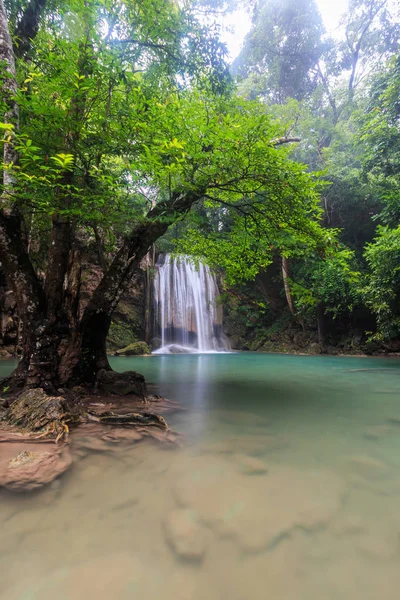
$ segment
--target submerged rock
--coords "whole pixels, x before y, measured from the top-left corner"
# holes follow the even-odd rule
[[[13,491],[31,491],[39,488],[51,482],[68,469],[72,463],[72,459],[67,447],[60,450],[55,447],[53,451],[48,450],[43,452],[31,451],[24,451],[19,453],[9,460],[7,468],[0,470],[0,484],[6,488]]]
[[[187,509],[178,509],[170,512],[164,524],[165,533],[167,541],[178,556],[184,559],[194,561],[201,561],[204,557],[208,545],[209,537],[209,532],[196,521],[196,513]]]
[[[313,531],[325,527],[338,512],[344,493],[344,483],[332,473],[279,467],[269,473],[267,477],[246,478],[233,469],[232,465],[223,460],[215,461],[211,464],[203,462],[197,466],[194,462],[192,474],[179,481],[173,491],[178,506],[194,511],[199,517],[200,522],[211,528],[214,533],[222,538],[232,538],[236,540],[243,551],[252,553],[265,551],[278,545],[299,530]]]
[[[140,355],[146,355],[151,354],[150,348],[147,343],[142,341],[138,341],[128,345],[126,347],[116,351],[116,355],[123,355],[127,356]]]

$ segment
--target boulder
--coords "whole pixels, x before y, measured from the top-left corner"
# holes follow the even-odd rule
[[[186,354],[195,353],[198,351],[194,348],[186,347],[176,344],[170,344],[165,348],[165,352],[171,354]]]
[[[129,371],[121,373],[102,369],[98,372],[97,379],[97,390],[103,392],[114,394],[120,396],[131,395],[135,395],[144,400],[147,394],[146,385],[144,376],[134,371]]]
[[[20,492],[31,491],[39,488],[51,482],[68,469],[72,462],[71,456],[67,448],[60,450],[54,445],[54,449],[46,451],[25,451],[21,452],[9,460],[7,467],[0,470],[0,484],[6,488],[13,491]]]
[[[116,351],[116,355],[132,356],[137,355],[146,355],[151,354],[150,349],[146,342],[140,341],[128,345],[126,347]]]

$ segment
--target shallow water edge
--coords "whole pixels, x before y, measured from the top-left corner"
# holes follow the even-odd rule
[[[62,598],[134,599],[201,600],[265,600],[266,594],[287,600],[397,600],[399,587],[400,533],[400,363],[392,359],[239,353],[226,355],[177,355],[110,359],[114,369],[141,371],[163,396],[178,401],[183,409],[168,416],[170,427],[184,434],[180,446],[172,451],[149,440],[120,444],[105,440],[97,450],[90,446],[90,436],[78,431],[79,455],[71,470],[49,487],[25,497],[0,491],[0,519],[3,543],[0,550],[1,598],[14,600]]]

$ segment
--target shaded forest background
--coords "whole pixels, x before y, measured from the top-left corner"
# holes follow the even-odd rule
[[[233,227],[223,210],[199,214],[194,225],[180,226],[178,247],[193,253],[194,248],[217,268],[222,268],[225,293],[222,298],[227,307],[226,327],[235,347],[256,350],[355,352],[400,351],[400,228],[400,58],[399,54],[400,24],[399,7],[383,0],[351,0],[333,37],[327,34],[315,0],[262,0],[249,6],[252,16],[252,24],[241,51],[231,67],[237,86],[237,93],[247,98],[260,100],[293,140],[291,157],[319,175],[321,219],[322,226],[331,233],[330,250],[311,252],[294,236],[288,236],[284,247],[277,248],[269,264],[261,268],[266,245],[274,246],[274,241],[260,231],[259,238],[244,227],[236,236],[234,248],[227,246],[219,253],[225,229]]]

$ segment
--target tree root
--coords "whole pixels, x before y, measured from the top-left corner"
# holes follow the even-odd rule
[[[23,432],[31,434],[35,439],[39,439],[47,437],[54,437],[56,442],[68,436],[70,425],[77,424],[81,421],[83,414],[83,409],[81,405],[72,398],[65,396],[50,396],[42,389],[38,388],[25,391],[16,398],[11,404],[5,414],[4,419],[9,425],[16,427]]]
[[[153,426],[164,430],[168,430],[168,425],[163,417],[154,413],[147,412],[119,414],[111,411],[107,411],[100,413],[94,413],[89,410],[86,414],[89,420],[111,425],[136,426],[136,425],[145,426]]]
[[[63,391],[63,396],[50,396],[42,389],[38,388],[25,391],[16,398],[6,410],[2,412],[2,420],[9,425],[27,434],[33,440],[41,440],[45,438],[53,438],[57,442],[68,437],[70,427],[82,423],[86,420],[95,421],[101,424],[130,427],[138,426],[155,427],[168,432],[167,423],[163,417],[151,412],[130,413],[120,414],[108,411],[98,413],[85,408],[84,403],[80,401],[77,394]]]

